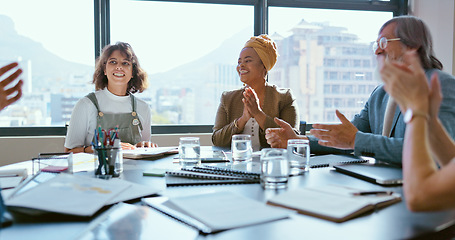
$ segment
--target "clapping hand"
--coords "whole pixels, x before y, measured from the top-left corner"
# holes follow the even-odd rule
[[[20,99],[22,95],[22,89],[23,81],[21,80],[14,86],[10,88],[6,89],[4,88],[7,86],[19,77],[22,72],[22,69],[17,69],[14,73],[7,77],[2,81],[0,83],[0,110],[4,109],[4,108]],[[15,62],[0,68],[0,76],[4,75],[7,72],[17,66],[18,66],[18,62]],[[16,93],[16,95],[13,94]]]

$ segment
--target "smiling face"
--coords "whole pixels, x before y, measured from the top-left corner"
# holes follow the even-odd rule
[[[133,66],[130,60],[125,57],[127,56],[119,50],[115,50],[109,57],[106,62],[105,67],[104,73],[108,80],[108,90],[113,93],[117,95],[125,95],[128,84],[132,77]]]
[[[240,80],[247,85],[251,86],[253,84],[258,81],[265,82],[266,70],[259,56],[253,48],[243,48],[238,59],[237,71],[240,77]]]
[[[375,52],[376,55],[379,56],[381,55],[392,60],[400,60],[405,52],[407,48],[401,41],[388,41],[385,49],[378,48]],[[388,39],[393,39],[398,37],[395,35],[395,31],[397,23],[390,23],[389,25],[385,26],[383,30],[380,33],[378,37],[377,41],[383,37],[387,38]]]

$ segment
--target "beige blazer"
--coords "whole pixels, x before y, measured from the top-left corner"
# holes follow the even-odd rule
[[[261,148],[266,148],[270,147],[265,138],[265,130],[268,128],[274,128],[279,127],[274,121],[274,117],[277,117],[289,123],[293,128],[298,129],[300,124],[297,104],[295,99],[292,94],[291,90],[286,88],[279,88],[274,85],[267,85],[266,88],[264,103],[262,107],[263,112],[267,115],[266,120],[265,129],[259,129],[259,137]],[[215,146],[230,147],[231,143],[232,135],[242,133],[234,124],[234,120],[242,116],[244,106],[242,101],[244,88],[236,90],[223,92],[218,110],[217,109],[216,120],[213,129],[212,138],[212,142]]]

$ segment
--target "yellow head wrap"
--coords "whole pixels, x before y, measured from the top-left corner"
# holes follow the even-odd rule
[[[278,54],[277,53],[277,48],[275,42],[271,39],[265,34],[260,35],[256,37],[256,36],[250,38],[246,43],[244,47],[245,48],[250,47],[254,49],[259,56],[267,71],[270,71],[276,63]]]

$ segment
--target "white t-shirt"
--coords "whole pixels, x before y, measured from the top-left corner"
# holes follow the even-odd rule
[[[97,117],[98,113],[96,108],[92,101],[86,97],[84,97],[77,102],[72,112],[71,118],[64,146],[69,149],[84,146],[90,146],[94,135],[94,131],[97,126]],[[105,113],[132,113],[132,106],[130,96],[117,96],[109,92],[106,87],[105,89],[97,91],[95,93],[100,110]],[[142,141],[151,141],[151,111],[147,103],[141,100],[136,97],[137,104],[136,109],[138,116],[143,128],[141,132],[142,137]]]

